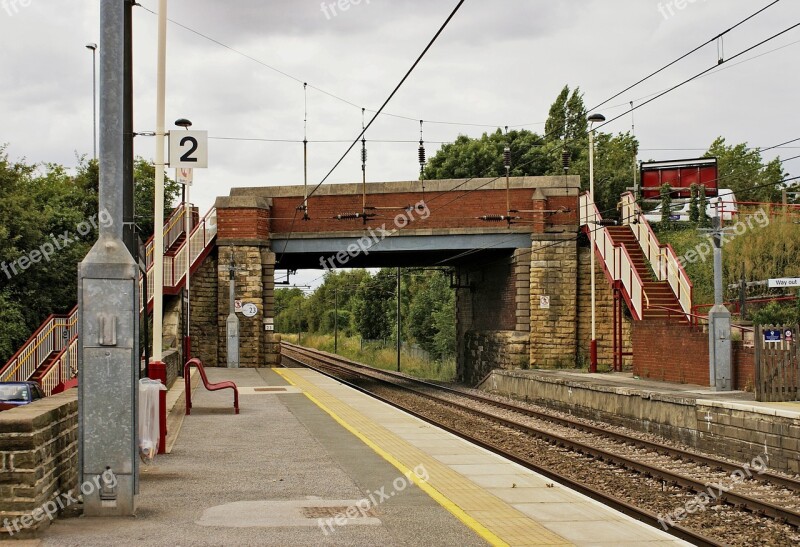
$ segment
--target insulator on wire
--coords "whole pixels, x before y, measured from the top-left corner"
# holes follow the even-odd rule
[[[361,158],[362,164],[365,164],[367,161],[367,154],[366,143],[365,139],[362,139],[362,143]]]
[[[351,213],[347,214],[341,214],[334,217],[338,220],[344,220],[357,219],[362,218],[362,213]]]
[[[419,158],[419,162],[422,167],[426,164],[426,151],[424,147],[424,145],[422,141],[420,141],[420,145],[418,150]]]
[[[567,172],[570,168],[571,157],[569,151],[565,149],[562,153],[562,165],[565,172]]]
[[[505,147],[503,155],[504,159],[504,166],[506,170],[510,169],[511,163],[511,150],[509,147]]]
[[[508,220],[509,217],[508,217],[504,215],[486,215],[478,218],[480,219],[480,220],[492,222],[500,222]]]

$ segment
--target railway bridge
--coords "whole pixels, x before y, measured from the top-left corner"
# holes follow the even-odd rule
[[[280,347],[272,327],[276,270],[390,267],[450,267],[457,300],[458,370],[462,378],[476,382],[494,366],[510,368],[575,361],[576,347],[579,176],[561,177],[522,177],[506,179],[426,180],[423,190],[421,181],[330,185],[321,187],[306,200],[303,186],[236,188],[216,201],[217,236],[208,255],[192,278],[192,325],[193,353],[209,364],[226,362],[225,321],[229,311],[230,263],[237,264],[236,293],[243,303],[257,304],[258,315],[240,322],[240,366],[265,367],[279,362]]]

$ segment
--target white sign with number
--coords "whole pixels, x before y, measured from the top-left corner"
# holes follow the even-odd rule
[[[169,165],[174,168],[208,168],[208,131],[183,131],[175,130],[170,132],[169,137]]]
[[[257,305],[252,303],[247,303],[242,306],[242,314],[246,317],[251,318],[257,315],[258,311]]]

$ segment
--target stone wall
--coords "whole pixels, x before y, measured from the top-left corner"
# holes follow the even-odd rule
[[[493,368],[528,368],[528,342],[530,335],[530,263],[528,249],[521,249],[506,259],[484,265],[457,268],[455,278],[459,287],[456,294],[457,371],[459,378],[469,383],[478,382]]]
[[[56,497],[58,493],[74,492],[78,486],[78,413],[77,390],[73,389],[19,408],[0,412],[0,521],[20,518],[23,525],[29,525],[28,534],[48,525],[49,521],[39,508]],[[0,539],[7,538],[9,534],[6,528],[0,526]],[[13,537],[24,537],[25,533],[15,533]]]
[[[577,285],[578,269],[577,244],[573,236],[566,234],[556,239],[534,240],[532,246],[530,273],[530,366],[535,367],[549,368],[560,367],[574,367],[576,359],[577,315]],[[542,301],[542,297],[549,297],[549,308]]]
[[[720,455],[745,464],[768,449],[769,469],[800,474],[800,414],[794,411],[759,407],[743,402],[711,401],[678,394],[655,392],[642,388],[601,385],[585,380],[579,380],[549,371],[509,371],[495,370],[479,387],[485,390],[508,395],[559,410],[576,416],[629,428],[633,430],[658,435],[667,439],[680,442],[698,450]]]
[[[218,262],[217,253],[215,249],[205,260],[191,278],[191,309],[192,321],[190,325],[192,344],[192,356],[200,359],[205,366],[224,366],[226,362],[219,363],[218,350],[219,345],[218,336],[218,285],[217,272]]]
[[[508,331],[500,331],[480,332],[470,331],[465,334],[463,343],[465,350],[464,382],[471,385],[477,384],[494,369],[511,369],[528,368],[528,334],[524,332]]]
[[[227,366],[227,350],[225,342],[227,338],[227,328],[226,321],[229,314],[229,291],[230,281],[229,266],[231,254],[233,253],[237,269],[235,277],[235,298],[244,304],[253,303],[259,308],[256,316],[249,318],[239,313],[239,335],[240,339],[239,364],[240,368],[254,368],[275,366],[280,363],[280,338],[276,335],[265,331],[265,317],[274,318],[274,276],[275,256],[268,247],[255,245],[221,245],[218,249],[217,285],[217,297],[218,338],[221,342],[217,352],[219,366]]]
[[[596,333],[598,344],[598,363],[612,366],[614,361],[613,350],[613,317],[614,291],[607,278],[598,260],[596,260],[595,268],[596,300],[595,310],[596,316]],[[579,270],[577,316],[578,320],[577,353],[578,362],[588,363],[590,355],[591,327],[591,282],[590,269],[591,256],[589,247],[581,247],[578,251]],[[623,352],[628,353],[632,351],[632,342],[631,319],[629,315],[623,313]],[[623,367],[629,370],[632,366],[632,357],[626,355],[623,359]],[[623,299],[622,305],[625,310],[626,305]]]

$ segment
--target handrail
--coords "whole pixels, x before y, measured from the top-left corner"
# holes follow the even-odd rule
[[[180,203],[172,212],[165,222],[164,237],[164,251],[170,248],[184,232],[185,222],[179,222],[185,218],[186,207],[184,203]],[[153,241],[154,236],[151,236],[146,243],[145,259],[146,267],[150,267],[152,263],[152,257],[154,249]]]
[[[623,194],[621,202],[623,223],[630,227],[644,254],[650,263],[659,281],[667,281],[680,304],[683,312],[688,317],[692,310],[693,292],[693,285],[671,244],[661,244],[658,240],[649,223],[630,192]]]
[[[686,315],[688,319],[697,319],[707,321],[709,317],[692,313],[686,314],[680,309],[665,307],[667,306],[654,305],[648,309],[653,309],[662,310],[670,312],[674,312],[682,316]],[[752,328],[734,324],[730,324],[731,328],[735,328],[740,330],[743,332],[754,332],[755,329]],[[700,326],[699,322],[695,322],[693,323],[689,323],[693,326]]]
[[[580,196],[580,221],[582,226],[587,226],[593,247],[592,252],[597,252],[602,259],[604,269],[613,282],[621,282],[631,303],[631,311],[636,319],[643,319],[643,303],[650,300],[644,291],[644,283],[635,267],[628,251],[622,244],[615,243],[608,229],[600,226],[599,221],[602,219],[596,206],[590,199],[588,193]]]
[[[55,352],[54,362],[64,361],[65,352],[72,351],[72,346],[76,347],[78,311],[76,306],[68,314],[58,315],[50,315],[17,352],[0,369],[0,381],[18,380],[28,380]],[[187,253],[190,257],[193,268],[217,234],[216,210],[213,206],[203,219],[192,228],[190,236],[181,246],[175,256],[165,256],[164,287],[175,288],[183,284]],[[165,246],[165,250],[174,243],[183,232],[183,223],[177,222],[184,216],[186,208],[180,205],[168,218],[168,228],[165,232],[173,242]],[[149,300],[153,298],[153,276],[148,274]],[[77,353],[74,359],[70,356],[68,367],[72,368],[73,362],[77,368]],[[54,369],[54,365],[50,365],[45,373],[47,376]],[[148,260],[148,272],[152,271],[153,263]],[[152,247],[152,236],[148,241],[148,246]],[[142,280],[140,276],[139,283],[141,296]],[[141,310],[145,304],[140,296]],[[180,274],[176,279],[175,272]],[[187,245],[191,251],[187,252]]]
[[[73,370],[77,370],[78,356],[77,333],[53,360],[53,361],[43,373],[40,383],[46,396],[50,396],[55,387],[73,377]]]

